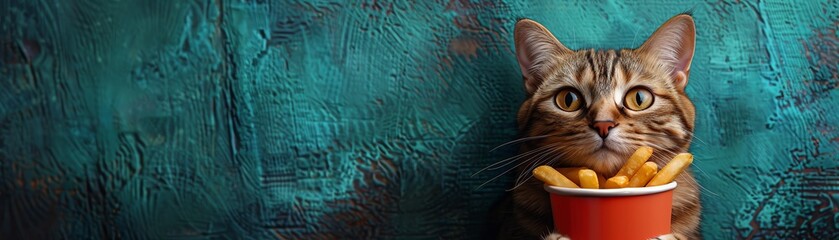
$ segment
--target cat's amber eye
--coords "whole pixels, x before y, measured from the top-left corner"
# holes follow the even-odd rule
[[[563,110],[569,112],[578,110],[582,105],[582,101],[580,93],[574,89],[570,88],[561,89],[556,96],[555,101],[558,107]]]
[[[649,108],[652,104],[654,100],[654,96],[647,88],[633,88],[625,95],[624,104],[625,107],[631,110],[638,111],[643,110]]]

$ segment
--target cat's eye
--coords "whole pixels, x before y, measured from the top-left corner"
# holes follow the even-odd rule
[[[578,110],[582,105],[582,101],[580,93],[574,89],[570,88],[566,88],[560,90],[556,96],[555,101],[558,107],[562,110],[570,112]]]
[[[652,104],[654,100],[654,96],[648,89],[640,87],[631,89],[625,96],[624,103],[625,107],[631,110],[638,111],[643,110],[649,108]]]

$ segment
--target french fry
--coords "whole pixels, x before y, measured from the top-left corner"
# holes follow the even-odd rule
[[[607,179],[604,185],[604,188],[608,189],[617,188],[622,188],[627,186],[629,181],[627,177],[625,176],[616,176],[611,178]]]
[[[632,177],[641,166],[649,159],[653,152],[653,148],[646,146],[641,146],[634,152],[615,176],[626,176],[627,178]]]
[[[583,188],[588,188],[597,189],[599,188],[599,184],[598,180],[597,175],[593,170],[588,169],[585,169],[578,171],[578,177],[580,181],[580,186]]]
[[[646,162],[640,168],[632,177],[629,181],[628,187],[644,187],[650,180],[658,171],[658,166],[653,162]]]
[[[538,179],[544,182],[549,185],[561,187],[572,188],[578,188],[580,187],[552,167],[545,165],[535,168],[533,171],[534,176]]]
[[[574,167],[572,168],[557,168],[556,170],[563,175],[576,184],[579,185],[581,184],[579,176],[579,172],[587,168],[579,167]]]
[[[692,163],[693,159],[693,155],[689,153],[682,153],[677,155],[658,172],[647,184],[648,187],[653,186],[663,185],[671,182]]]
[[[583,167],[565,168],[555,168],[545,165],[537,167],[532,171],[535,177],[548,185],[561,187],[599,189],[597,188],[611,189],[629,187],[645,187],[663,185],[671,182],[693,162],[693,156],[689,153],[684,153],[676,155],[669,163],[659,170],[657,164],[653,162],[647,162],[654,150],[646,145],[638,148],[619,170],[615,176],[607,179],[603,176],[598,174],[592,170]]]

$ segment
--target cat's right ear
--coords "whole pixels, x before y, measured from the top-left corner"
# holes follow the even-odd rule
[[[527,19],[517,21],[514,32],[514,38],[517,58],[519,63],[524,80],[525,89],[530,96],[541,84],[543,80],[543,75],[554,59],[563,54],[573,52],[561,44],[547,29],[537,22]]]
[[[692,59],[694,54],[696,33],[695,32],[695,25],[691,14],[681,14],[673,17],[656,30],[642,46],[637,50],[650,56],[669,70],[675,85],[680,91],[684,91],[686,86]]]

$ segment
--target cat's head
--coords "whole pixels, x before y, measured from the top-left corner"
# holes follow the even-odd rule
[[[691,15],[682,14],[672,18],[655,31],[649,39],[637,49],[607,50],[570,50],[558,41],[545,27],[534,21],[525,19],[518,22],[515,28],[515,42],[516,52],[528,97],[519,110],[518,119],[520,130],[528,137],[548,136],[537,140],[528,145],[534,157],[539,156],[535,161],[556,166],[584,166],[604,174],[614,173],[634,151],[638,146],[647,145],[656,149],[655,161],[662,162],[680,152],[687,151],[694,126],[694,107],[685,93],[695,42],[695,27]]]

